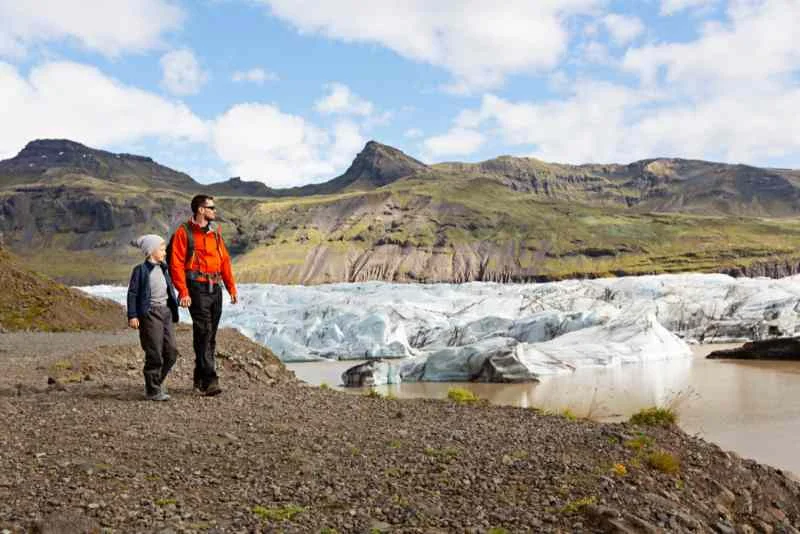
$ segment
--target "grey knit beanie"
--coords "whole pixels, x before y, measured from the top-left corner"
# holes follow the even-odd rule
[[[148,234],[139,237],[130,243],[133,245],[141,249],[146,256],[151,255],[165,240],[160,236],[153,234]]]

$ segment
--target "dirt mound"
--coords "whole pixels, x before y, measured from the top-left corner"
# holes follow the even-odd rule
[[[25,330],[57,332],[87,330],[107,330],[116,329],[125,324],[125,315],[122,307],[110,300],[92,297],[80,291],[70,288],[29,270],[11,255],[0,248],[0,331],[14,331]]]

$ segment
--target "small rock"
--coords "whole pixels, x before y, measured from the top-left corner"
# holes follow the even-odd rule
[[[714,526],[715,531],[721,534],[736,534],[736,531],[732,525],[726,521],[718,521]]]
[[[370,525],[370,531],[373,532],[377,531],[378,532],[387,532],[391,529],[391,525],[389,523],[382,521],[373,521]]]
[[[715,509],[716,513],[722,518],[729,521],[733,519],[733,515],[729,509],[725,506],[720,503],[715,503]]]
[[[677,520],[681,525],[690,530],[696,530],[700,528],[700,522],[696,519],[687,513],[681,511],[677,511],[673,513]]]
[[[660,529],[651,523],[639,517],[632,514],[627,513],[623,513],[624,518],[641,532],[656,534],[661,533]]]

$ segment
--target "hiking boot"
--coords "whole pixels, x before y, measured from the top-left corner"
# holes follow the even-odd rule
[[[194,380],[193,385],[194,390],[201,394],[205,394],[206,387],[201,380]]]
[[[204,396],[215,396],[223,392],[219,385],[218,380],[214,379],[203,391]]]
[[[164,391],[160,390],[156,393],[146,395],[146,400],[155,401],[166,401],[170,399],[170,396]]]

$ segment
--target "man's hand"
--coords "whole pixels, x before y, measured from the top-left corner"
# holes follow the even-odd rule
[[[138,318],[130,318],[128,321],[128,326],[133,329],[138,329],[139,327],[139,322]]]
[[[237,304],[238,302],[238,294],[231,294],[231,301],[230,299],[231,304]]]
[[[186,308],[187,308],[192,305],[191,304],[191,299],[188,295],[180,298],[180,306]]]

